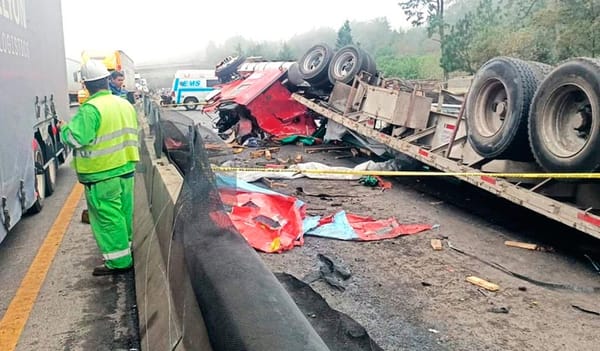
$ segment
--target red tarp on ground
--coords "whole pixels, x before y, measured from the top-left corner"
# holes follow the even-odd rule
[[[303,219],[305,215],[305,207],[297,207],[297,201],[294,197],[253,192],[241,192],[230,189],[221,189],[220,192],[223,203],[231,209],[229,216],[237,229],[253,248],[268,253],[280,253],[291,249],[295,246],[303,245]]]
[[[406,235],[416,234],[423,231],[431,229],[432,225],[422,224],[401,224],[393,217],[381,220],[377,220],[371,217],[348,214],[343,211],[339,211],[338,213],[322,218],[319,222],[318,226],[306,234],[317,236],[343,240],[368,241],[384,240]]]
[[[432,225],[420,224],[400,224],[394,217],[382,220],[378,220],[368,217],[348,214],[344,211],[340,211],[333,215],[321,218],[306,216],[306,204],[294,197],[285,195],[269,190],[229,177],[217,175],[217,182],[220,195],[225,206],[229,209],[228,214],[235,227],[253,248],[268,253],[280,253],[302,245],[304,234],[342,240],[369,241],[389,239],[404,235],[414,234],[431,229]]]

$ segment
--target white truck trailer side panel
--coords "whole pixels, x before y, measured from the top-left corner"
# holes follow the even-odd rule
[[[60,0],[12,0],[0,2],[0,120],[3,126],[0,130],[0,200],[5,197],[5,205],[0,210],[0,217],[3,222],[10,216],[10,222],[6,227],[0,224],[0,241],[5,237],[7,230],[16,224],[23,212],[35,202],[34,167],[32,148],[34,126],[46,118],[42,107],[41,118],[36,119],[36,96],[40,101],[53,95],[58,116],[66,117],[68,111],[65,61],[61,6]],[[22,207],[20,196],[21,181],[23,182],[25,199]]]

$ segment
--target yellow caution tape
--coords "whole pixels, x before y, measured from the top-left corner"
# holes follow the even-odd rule
[[[430,171],[392,171],[370,170],[354,170],[318,169],[310,169],[306,170],[294,169],[239,167],[230,167],[212,166],[213,172],[257,172],[280,173],[311,174],[318,174],[347,175],[368,176],[411,177],[481,177],[504,178],[539,179],[546,179],[550,178],[557,179],[600,179],[600,173],[497,173],[475,172],[452,172]]]

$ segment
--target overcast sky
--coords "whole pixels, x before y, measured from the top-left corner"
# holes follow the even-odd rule
[[[317,27],[327,26],[338,29],[345,20],[366,20],[386,16],[394,28],[406,27],[405,17],[396,0],[295,0],[291,1],[263,0],[171,0],[167,1],[131,0],[106,0],[99,2],[76,0],[62,0],[66,56],[78,59],[83,49],[120,49],[129,54],[135,62],[164,59],[203,48],[209,40],[219,43],[234,35],[241,35],[253,40],[282,40]]]

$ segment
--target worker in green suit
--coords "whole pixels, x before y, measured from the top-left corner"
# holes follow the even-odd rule
[[[101,62],[90,60],[81,67],[81,74],[85,85],[91,97],[82,105],[77,113],[68,124],[59,122],[61,140],[73,148],[73,165],[77,173],[79,182],[84,184],[90,222],[93,233],[104,259],[104,264],[94,268],[93,275],[98,276],[124,273],[132,269],[132,258],[131,247],[133,228],[133,203],[134,173],[136,164],[139,160],[137,116],[134,107],[127,101],[111,94],[108,88],[109,73]]]

